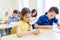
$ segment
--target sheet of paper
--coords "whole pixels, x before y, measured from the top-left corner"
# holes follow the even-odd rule
[[[52,31],[59,33],[60,33],[60,30],[57,25],[54,25]]]

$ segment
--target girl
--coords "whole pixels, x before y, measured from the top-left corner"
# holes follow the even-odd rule
[[[21,18],[19,22],[18,21],[17,30],[17,36],[19,37],[27,35],[35,34],[35,35],[39,34],[39,30],[38,29],[32,30],[30,30],[31,25],[29,23],[31,15],[30,14],[30,10],[27,8],[23,8],[21,12]]]
[[[37,19],[37,11],[38,10],[34,9],[30,12],[32,12],[31,17],[32,15],[31,20],[32,24],[32,28],[35,29],[34,24],[36,23]]]

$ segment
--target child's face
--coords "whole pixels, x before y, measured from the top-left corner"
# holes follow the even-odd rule
[[[16,17],[18,15],[15,13],[13,13],[13,16]]]
[[[31,15],[32,14],[28,13],[23,17],[24,21],[29,22],[30,20]]]
[[[49,19],[53,19],[57,14],[53,11],[52,12],[48,12],[48,17]]]
[[[20,16],[19,12],[17,15],[18,16]]]
[[[34,15],[32,16],[36,15],[36,13],[35,11],[32,15]]]

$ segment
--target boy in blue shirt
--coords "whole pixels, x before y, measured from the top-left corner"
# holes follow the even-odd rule
[[[9,17],[8,23],[14,22],[18,22],[20,20],[18,16],[19,12],[18,10],[14,10],[12,16]]]
[[[59,27],[60,25],[58,22],[58,19],[55,17],[58,13],[59,15],[59,9],[56,7],[51,7],[44,15],[40,16],[38,20],[35,25],[36,28],[49,29],[51,29],[53,24],[54,23],[56,23]]]
[[[9,17],[8,23],[10,24],[12,22],[18,22],[20,20],[20,16],[19,18],[17,14],[20,12],[17,10],[13,10],[13,12],[12,16]],[[9,34],[11,34],[11,29],[13,28],[9,28],[8,31]]]

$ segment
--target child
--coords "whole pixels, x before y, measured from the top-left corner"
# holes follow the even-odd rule
[[[9,17],[8,24],[12,23],[13,22],[18,22],[20,20],[17,16],[17,15],[19,11],[17,10],[13,10],[13,14],[10,16]],[[8,33],[6,34],[11,34],[11,32],[12,28],[8,28],[7,31],[8,29]]]
[[[36,28],[40,28],[47,29],[51,29],[54,22],[55,23],[59,26],[60,26],[60,24],[58,22],[58,20],[55,16],[60,13],[59,12],[59,11],[57,7],[51,7],[45,14],[45,15],[40,16],[38,20],[35,25]]]
[[[8,19],[9,15],[7,11],[6,11],[4,16],[2,17],[2,21],[4,21],[4,24],[8,24]]]
[[[31,20],[32,24],[32,28],[35,29],[34,25],[37,19],[37,11],[38,10],[34,9],[30,12],[32,12],[31,16],[32,16]]]
[[[19,22],[18,21],[17,30],[17,36],[20,37],[26,35],[35,34],[35,35],[39,34],[39,30],[38,29],[32,30],[30,30],[31,25],[29,23],[31,15],[30,14],[30,10],[27,8],[23,8],[21,12],[21,18]]]
[[[17,10],[13,10],[13,12],[12,16],[9,16],[9,20],[8,21],[9,23],[14,22],[18,22],[19,21],[19,17],[18,19],[17,14],[20,12]]]

